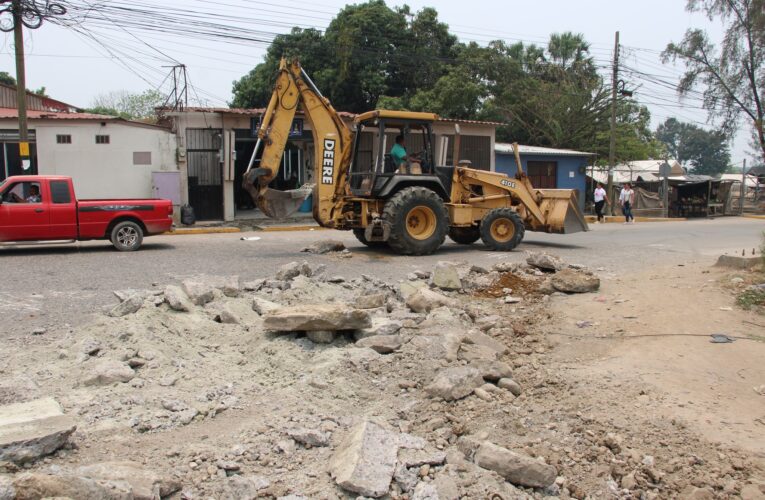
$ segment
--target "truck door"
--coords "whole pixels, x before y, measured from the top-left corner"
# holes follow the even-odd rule
[[[49,237],[53,239],[60,239],[65,240],[76,239],[78,235],[77,204],[71,181],[62,179],[63,180],[50,180],[48,184],[49,198],[50,202],[48,206],[50,211],[50,226]]]
[[[22,181],[8,184],[0,195],[0,241],[29,241],[51,239],[48,234],[50,223],[48,207],[48,200],[43,197],[41,182]]]

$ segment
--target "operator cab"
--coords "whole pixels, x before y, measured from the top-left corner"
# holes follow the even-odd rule
[[[432,187],[442,198],[447,199],[449,194],[451,181],[451,170],[447,173],[444,167],[436,167],[434,152],[434,137],[431,125],[439,118],[436,114],[399,111],[377,110],[359,115],[355,121],[356,129],[350,173],[350,185],[354,196],[387,198],[401,187],[408,185],[419,185],[436,184]]]

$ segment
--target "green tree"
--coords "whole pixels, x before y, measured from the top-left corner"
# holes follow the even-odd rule
[[[657,128],[656,138],[664,144],[670,156],[682,163],[690,166],[693,173],[713,176],[724,172],[728,169],[730,162],[730,152],[727,136],[720,130],[706,130],[694,124],[680,122],[673,118],[669,118]]]
[[[125,91],[115,91],[99,95],[93,100],[91,108],[85,110],[88,112],[116,116],[127,119],[150,121],[156,120],[156,115],[155,108],[162,106],[165,102],[165,97],[159,92],[155,90],[147,90],[140,93],[133,93]]]
[[[682,96],[693,92],[699,87],[703,88],[704,106],[712,119],[720,119],[723,131],[728,135],[737,128],[739,120],[743,115],[756,134],[759,153],[765,158],[765,132],[762,127],[765,114],[762,98],[763,85],[765,81],[765,69],[763,63],[765,56],[765,17],[763,0],[688,0],[686,9],[692,12],[702,11],[711,19],[719,19],[725,26],[725,35],[719,47],[712,43],[704,30],[689,29],[680,43],[669,43],[662,56],[665,62],[679,60],[685,64],[687,71],[678,83],[678,91]]]
[[[17,83],[15,77],[14,77],[7,72],[3,71],[1,72],[0,73],[0,83],[8,85],[15,86]]]
[[[258,65],[246,75],[233,83],[233,92],[234,98],[230,104],[234,107],[247,108],[265,107],[270,99],[274,80],[281,57],[298,58],[305,69],[322,92],[328,92],[330,77],[333,73],[331,51],[322,33],[313,29],[303,29],[295,27],[289,34],[277,36],[269,47],[264,62]],[[332,94],[328,93],[329,98],[334,98]]]

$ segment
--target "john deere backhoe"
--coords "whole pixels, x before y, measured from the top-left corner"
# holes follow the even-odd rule
[[[436,114],[382,110],[366,112],[354,118],[355,131],[350,129],[297,62],[282,60],[272,95],[258,131],[258,140],[244,178],[244,187],[267,216],[281,218],[294,213],[309,193],[304,190],[278,191],[268,188],[269,184],[278,174],[293,120],[299,105],[310,123],[315,146],[313,204],[313,216],[321,226],[352,231],[361,242],[369,246],[388,246],[397,253],[419,255],[432,253],[442,245],[447,235],[457,243],[470,244],[480,239],[492,250],[509,251],[519,244],[526,230],[554,233],[570,233],[588,230],[573,190],[535,189],[523,172],[516,152],[519,173],[516,177],[467,167],[469,162],[459,162],[459,126],[454,141],[455,166],[436,166],[432,126],[439,118]],[[406,142],[421,150],[396,166],[388,153],[393,144],[393,136],[404,136]],[[255,160],[262,146],[259,166]]]

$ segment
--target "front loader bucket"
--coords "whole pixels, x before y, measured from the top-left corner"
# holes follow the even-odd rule
[[[576,195],[573,190],[567,190],[547,189],[545,190],[538,190],[542,198],[540,205],[541,212],[546,214],[546,232],[564,234],[569,234],[589,230],[587,223],[580,209]]]
[[[308,185],[298,189],[282,191],[271,189],[266,187],[261,190],[256,198],[256,202],[258,207],[263,213],[269,217],[277,219],[283,219],[289,217],[298,211],[299,208],[305,200],[312,192],[312,186]]]

